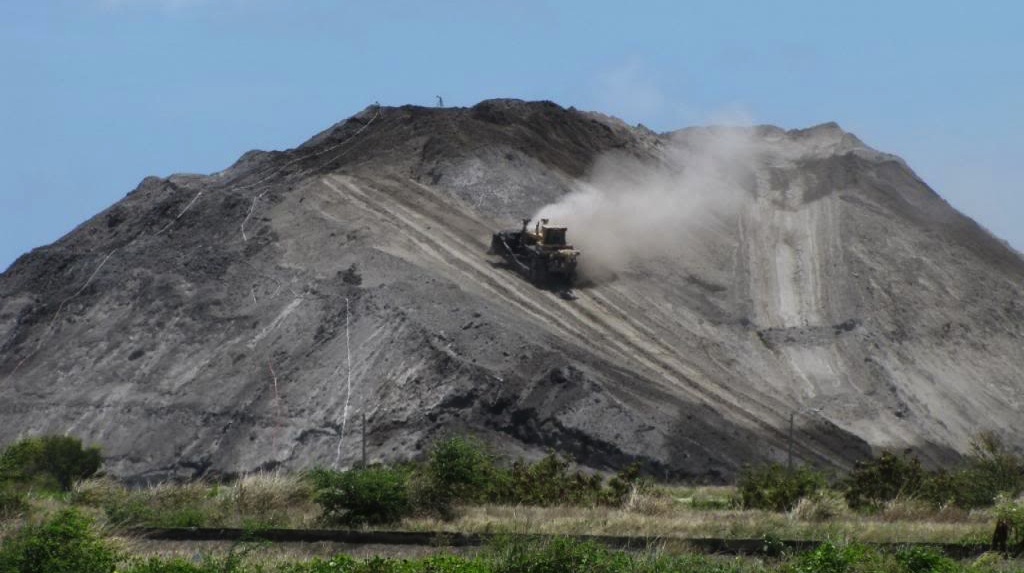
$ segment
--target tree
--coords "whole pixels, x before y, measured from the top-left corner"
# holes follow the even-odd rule
[[[884,503],[902,497],[917,497],[926,483],[928,476],[917,457],[899,456],[889,452],[884,452],[877,458],[865,461],[858,461],[845,483],[846,488],[845,496],[850,508],[879,507]]]
[[[3,541],[0,547],[0,573],[112,573],[120,555],[111,545],[96,534],[89,519],[74,509],[66,509],[41,524],[27,526]]]
[[[68,436],[54,436],[50,435],[23,439],[7,447],[0,456],[0,481],[37,485],[43,487],[56,487],[63,491],[69,491],[77,480],[88,478],[97,473],[102,464],[102,456],[99,448],[95,446],[84,448],[80,439]]]

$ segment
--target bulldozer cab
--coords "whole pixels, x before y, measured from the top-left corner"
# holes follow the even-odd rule
[[[566,227],[548,227],[548,219],[541,219],[536,225],[532,233],[529,233],[532,244],[537,244],[542,247],[568,248],[570,246],[566,244]]]
[[[546,246],[566,246],[566,228],[552,227],[545,227],[541,229],[541,243]]]

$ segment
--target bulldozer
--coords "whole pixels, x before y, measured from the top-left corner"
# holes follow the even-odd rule
[[[552,286],[571,287],[576,279],[577,260],[580,253],[571,245],[566,242],[566,227],[549,226],[549,219],[540,219],[531,230],[529,226],[531,219],[527,218],[522,220],[522,229],[502,231],[493,234],[489,252],[503,257],[512,267],[525,276],[534,284],[541,287]]]

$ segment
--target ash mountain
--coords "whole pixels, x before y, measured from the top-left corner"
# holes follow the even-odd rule
[[[794,456],[800,461],[841,468],[879,449],[911,449],[933,465],[955,459],[981,430],[995,430],[1012,446],[1024,445],[1019,419],[1024,381],[1024,260],[945,202],[896,157],[875,151],[833,123],[791,132],[772,127],[688,129],[665,134],[546,102],[489,100],[470,108],[370,107],[290,151],[248,153],[223,173],[148,178],[126,197],[56,242],[23,255],[0,279],[0,443],[28,434],[65,432],[102,445],[111,474],[139,481],[357,462],[364,418],[371,461],[415,457],[433,438],[448,432],[475,432],[510,456],[534,456],[552,447],[595,469],[614,469],[637,460],[657,477],[725,479],[747,463],[786,459],[790,419],[795,422]],[[589,275],[570,301],[532,285],[487,251],[492,231],[515,227],[520,217],[551,212],[565,218]]]

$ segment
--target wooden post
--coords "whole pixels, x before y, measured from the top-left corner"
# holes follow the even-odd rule
[[[793,469],[793,455],[794,433],[794,419],[797,411],[791,411],[789,418],[788,445],[787,466],[787,470],[790,474]]]
[[[796,415],[801,414],[810,414],[808,413],[818,414],[821,412],[821,408],[802,408],[804,409],[791,410],[789,418],[787,457],[787,471],[791,473],[793,469],[794,429],[794,419]]]
[[[362,413],[362,465],[364,468],[367,467],[367,461],[366,438],[366,418],[365,413]]]

